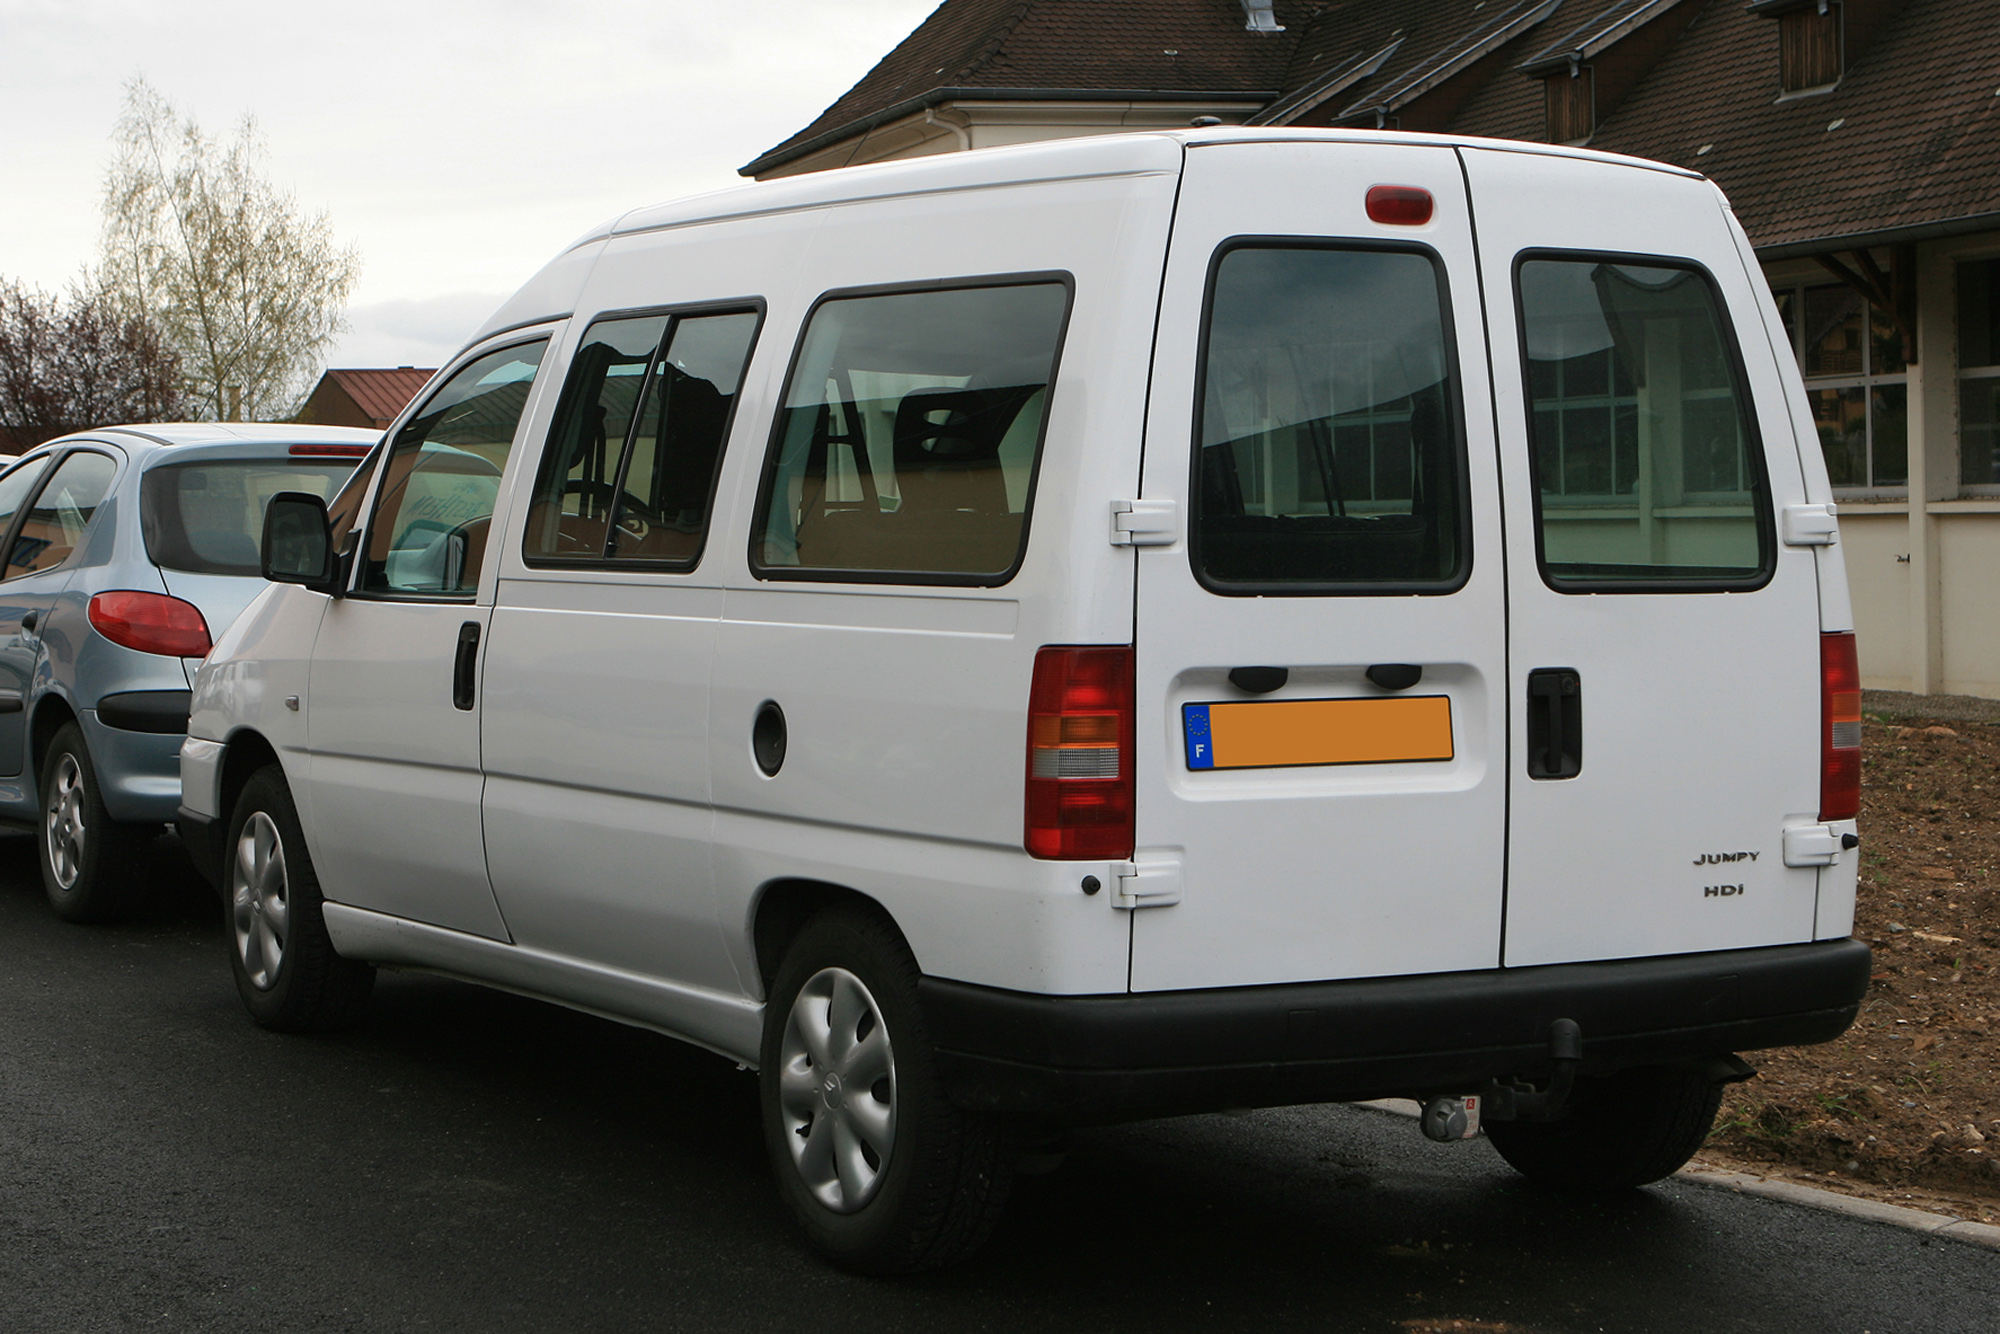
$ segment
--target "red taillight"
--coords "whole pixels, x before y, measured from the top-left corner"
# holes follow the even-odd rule
[[[1034,857],[1050,859],[1121,859],[1131,856],[1134,844],[1133,806],[1134,660],[1131,647],[1044,647],[1037,652],[1029,707],[1025,847]]]
[[[1434,200],[1430,191],[1417,187],[1386,185],[1370,187],[1366,196],[1367,216],[1376,223],[1390,225],[1422,225],[1431,221],[1434,211]]]
[[[1862,739],[1861,692],[1854,633],[1845,632],[1821,634],[1822,700],[1822,777],[1819,819],[1825,821],[1853,819],[1860,805]]]
[[[297,444],[289,447],[289,455],[297,457],[332,457],[359,458],[364,456],[374,447],[370,445],[317,444]]]
[[[96,594],[88,605],[88,621],[102,636],[121,646],[143,652],[182,657],[205,657],[212,647],[208,627],[200,610],[188,602],[162,594],[140,591],[112,591]]]

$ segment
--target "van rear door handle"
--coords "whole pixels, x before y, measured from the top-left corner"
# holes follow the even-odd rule
[[[480,630],[479,622],[468,621],[462,624],[458,637],[453,680],[452,696],[454,707],[460,710],[470,710],[474,704],[475,667]]]
[[[39,614],[37,610],[29,610],[23,614],[20,620],[20,627],[23,632],[33,632],[38,624]]]
[[[1528,675],[1527,744],[1527,772],[1531,779],[1549,780],[1574,778],[1581,770],[1581,742],[1580,676],[1574,669],[1564,668],[1533,669]]]
[[[1365,673],[1368,680],[1379,688],[1390,691],[1400,691],[1413,687],[1421,681],[1423,673],[1422,665],[1402,663],[1382,663],[1370,666]]]
[[[1228,674],[1228,680],[1239,689],[1252,694],[1264,694],[1273,692],[1284,687],[1289,681],[1289,669],[1284,667],[1258,666],[1245,666],[1231,669]]]

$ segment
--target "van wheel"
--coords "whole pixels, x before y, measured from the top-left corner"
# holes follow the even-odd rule
[[[1013,1173],[998,1125],[955,1109],[945,1097],[918,1002],[916,962],[897,930],[879,915],[838,909],[811,920],[783,958],[767,1004],[761,1050],[760,1101],[767,1151],[781,1194],[817,1250],[843,1267],[870,1273],[902,1273],[941,1267],[969,1254],[986,1239],[1002,1210]]]
[[[1700,1147],[1712,1127],[1724,1087],[1705,1068],[1686,1066],[1635,1068],[1578,1086],[1572,1109],[1566,1119],[1550,1122],[1488,1122],[1485,1133],[1506,1163],[1539,1185],[1573,1192],[1607,1192],[1637,1187],[1663,1179],[1681,1168]]]
[[[224,877],[230,922],[231,961],[239,994],[255,1021],[277,1031],[323,1031],[343,1026],[360,1017],[376,974],[369,964],[344,959],[335,952],[325,928],[317,879],[282,769],[272,764],[253,774],[240,794],[230,823]]]
[[[145,892],[148,847],[159,827],[116,822],[105,809],[95,771],[78,725],[69,722],[59,729],[44,756],[40,772],[42,818],[40,844],[42,880],[51,906],[59,918],[73,922],[106,922],[128,915],[137,908]]]

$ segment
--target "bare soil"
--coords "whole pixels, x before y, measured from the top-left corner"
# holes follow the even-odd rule
[[[1865,702],[1861,867],[1855,934],[1875,949],[1874,978],[1855,1025],[1839,1040],[1819,1046],[1746,1054],[1760,1075],[1730,1089],[1700,1161],[1899,1204],[2000,1224],[2000,900],[2000,702],[1870,695]]]

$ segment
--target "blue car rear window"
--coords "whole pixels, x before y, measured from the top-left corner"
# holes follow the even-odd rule
[[[265,509],[273,495],[286,491],[310,492],[329,499],[346,480],[358,460],[321,458],[308,460],[230,459],[168,464],[152,468],[143,479],[141,491],[142,524],[148,555],[160,567],[194,573],[255,576],[260,574],[259,550]]]

